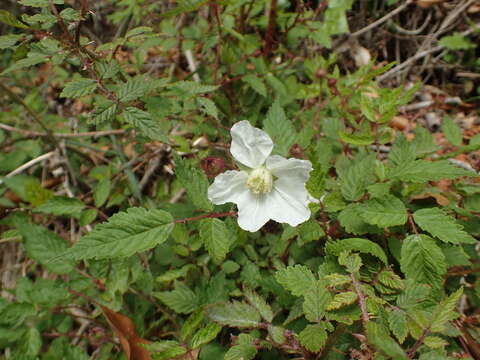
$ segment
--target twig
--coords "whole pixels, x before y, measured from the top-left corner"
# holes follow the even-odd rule
[[[421,59],[430,54],[440,51],[444,49],[444,47],[439,45],[429,49],[418,52],[413,56],[408,59],[407,60],[391,69],[377,78],[377,82],[381,82],[391,77],[411,64],[417,60]],[[469,29],[461,33],[462,36],[466,36],[468,35],[480,27],[480,23],[477,23]]]
[[[89,137],[96,137],[112,135],[120,135],[126,133],[126,130],[122,129],[114,129],[116,130],[93,131],[89,132],[75,133],[51,133],[52,136],[59,138],[66,138]],[[19,133],[26,136],[31,137],[47,137],[51,135],[47,132],[41,132],[26,130],[14,127],[6,124],[0,123],[0,128],[7,131]]]
[[[271,51],[272,47],[274,30],[275,30],[276,20],[277,0],[271,0],[269,11],[269,14],[268,19],[269,17],[268,25],[264,40],[263,56],[268,57]]]
[[[197,82],[200,82],[200,78],[197,72],[197,66],[191,50],[189,49],[185,51],[185,57],[186,57],[189,68],[189,69],[192,74],[193,79]]]
[[[23,106],[26,110],[32,117],[37,124],[46,132],[46,136],[51,142],[53,146],[58,147],[58,143],[54,136],[52,131],[47,127],[36,113],[16,94],[0,81],[0,87],[4,92],[8,94],[11,99]]]
[[[20,173],[34,165],[47,159],[51,157],[56,153],[55,151],[51,151],[31,160],[12,171],[4,177],[8,178],[12,177]],[[4,183],[2,182],[4,181],[0,180],[0,184]]]
[[[356,294],[357,293],[359,305],[361,310],[362,316],[362,320],[364,324],[365,325],[370,319],[366,306],[366,299],[362,291],[361,292],[360,284],[355,277],[355,276],[352,272],[350,275]]]
[[[417,341],[407,352],[408,358],[411,359],[412,359],[416,352],[423,343],[425,339],[429,332],[429,329],[425,329],[422,334]]]
[[[82,2],[81,4],[80,19],[78,22],[75,35],[75,43],[78,45],[80,45],[80,36],[81,28],[83,20],[86,15],[88,11],[88,0],[81,0]]]
[[[233,216],[237,214],[237,212],[231,211],[230,212],[216,213],[212,213],[201,215],[195,217],[191,217],[180,219],[175,220],[174,223],[184,223],[190,221],[195,221],[207,218],[215,218]]]
[[[407,0],[407,1],[392,11],[381,18],[365,27],[351,34],[350,36],[355,37],[357,37],[369,31],[379,25],[383,23],[397,14],[402,11],[414,1],[412,0]]]

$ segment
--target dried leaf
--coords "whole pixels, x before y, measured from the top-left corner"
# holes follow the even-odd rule
[[[112,329],[117,335],[128,360],[152,360],[150,353],[140,344],[149,344],[150,342],[142,338],[138,337],[133,323],[131,319],[104,306],[100,306],[108,322]]]

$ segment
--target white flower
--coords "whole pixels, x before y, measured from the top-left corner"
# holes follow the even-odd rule
[[[237,123],[231,128],[232,141],[230,151],[236,161],[241,164],[242,171],[227,171],[217,176],[208,190],[208,199],[218,205],[230,202],[235,203],[238,208],[238,224],[242,229],[253,232],[258,230],[270,219],[278,222],[296,226],[309,219],[311,213],[308,204],[314,200],[304,187],[313,166],[310,161],[293,158],[289,159],[276,155],[270,155],[273,148],[272,139],[263,131],[250,125],[249,121],[245,120]]]

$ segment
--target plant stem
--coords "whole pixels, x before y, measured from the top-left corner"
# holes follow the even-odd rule
[[[191,217],[180,219],[175,220],[174,222],[177,223],[184,223],[190,221],[195,221],[207,218],[217,218],[222,217],[233,216],[237,214],[236,212],[232,211],[228,212],[218,213],[212,213],[201,215],[195,217]]]

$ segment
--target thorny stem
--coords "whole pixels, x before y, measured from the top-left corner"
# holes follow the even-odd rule
[[[83,19],[86,15],[88,11],[88,0],[80,0],[82,1],[81,4],[80,20],[78,22],[75,35],[75,43],[78,45],[76,46],[80,45],[80,33]]]
[[[277,0],[271,0],[269,11],[269,18],[267,31],[265,35],[263,54],[265,58],[268,57],[272,49],[273,37],[274,32],[275,28],[276,20]]]
[[[408,358],[411,359],[412,359],[416,352],[423,343],[425,339],[429,332],[429,329],[425,329],[420,337],[417,341],[407,352]]]
[[[358,296],[358,300],[362,315],[362,320],[364,324],[365,325],[370,319],[368,312],[366,308],[366,299],[362,291],[361,292],[360,284],[355,277],[355,276],[352,272],[350,275],[355,291],[356,292]]]
[[[190,221],[195,221],[207,218],[216,218],[223,217],[234,216],[238,213],[234,211],[229,211],[231,212],[216,213],[212,213],[201,215],[195,217],[191,217],[180,219],[175,220],[174,223],[184,223]]]

